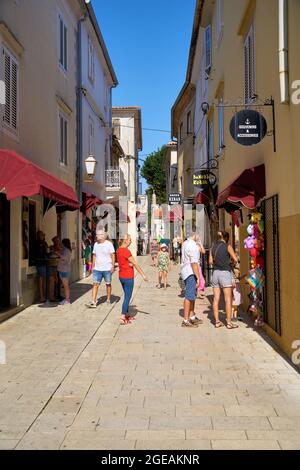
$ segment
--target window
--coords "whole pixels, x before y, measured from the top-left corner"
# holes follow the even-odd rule
[[[94,46],[89,36],[88,45],[88,74],[89,80],[93,83],[94,83],[95,73],[94,53]]]
[[[220,98],[219,100],[218,115],[218,119],[219,137],[218,135],[219,143],[219,155],[221,155],[223,153],[224,149],[224,115],[223,98]]]
[[[67,71],[68,64],[67,55],[68,55],[67,42],[68,37],[67,28],[63,20],[62,16],[59,15],[59,62],[65,71]]]
[[[183,123],[180,124],[179,135],[179,139],[181,145],[183,142]]]
[[[214,132],[213,123],[210,121],[208,121],[208,145],[209,159],[213,159],[214,157]]]
[[[68,161],[68,123],[64,116],[60,113],[59,116],[59,160],[61,164],[66,165],[67,165]]]
[[[209,25],[205,30],[205,54],[206,58],[205,59],[205,69],[207,77],[209,76],[211,70],[212,62],[212,42],[211,25]]]
[[[89,119],[89,134],[88,132],[89,138],[89,154],[90,154],[94,155],[95,151],[94,139],[95,137],[95,128],[93,119],[90,116]]]
[[[12,129],[17,132],[18,126],[18,70],[19,70],[17,61],[13,56],[8,50],[3,48],[4,70],[5,96],[5,101],[3,121]]]
[[[250,101],[254,98],[255,94],[255,45],[254,26],[252,25],[246,38],[244,45],[244,65],[245,69],[244,73],[245,77],[245,101],[246,103]]]
[[[191,134],[192,132],[191,114],[191,111],[189,111],[187,115],[187,134]]]
[[[35,255],[36,233],[36,203],[33,201],[29,201],[29,266],[31,266],[35,265],[35,261],[34,259]]]
[[[223,34],[223,29],[224,25],[223,16],[223,0],[217,0],[216,9],[216,13],[217,23],[216,27],[217,39],[217,44],[219,47]]]
[[[119,141],[121,138],[121,123],[120,119],[113,119],[113,136],[114,134]]]

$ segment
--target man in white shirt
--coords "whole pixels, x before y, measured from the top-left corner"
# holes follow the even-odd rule
[[[90,308],[96,308],[97,304],[97,300],[98,290],[101,283],[103,278],[106,282],[107,298],[107,303],[111,303],[111,298],[112,286],[111,288],[112,274],[114,273],[115,259],[115,250],[112,242],[107,240],[107,234],[102,230],[98,230],[96,234],[97,241],[96,242],[93,249],[93,262],[92,266],[93,272],[93,280],[92,301],[87,304]]]
[[[200,255],[198,246],[196,242],[199,240],[198,234],[194,233],[183,243],[182,252],[181,277],[184,281],[185,285],[184,316],[184,319],[182,323],[182,327],[197,327],[202,321],[195,316],[195,303],[197,295],[197,289],[200,283],[199,259]]]

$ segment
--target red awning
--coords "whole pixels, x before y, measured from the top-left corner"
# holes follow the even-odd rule
[[[38,194],[48,199],[56,202],[64,206],[66,210],[78,210],[80,206],[74,189],[61,180],[47,172],[28,160],[14,152],[9,150],[2,149],[0,152],[0,191],[5,192],[7,199],[12,200],[21,197],[30,197]]]
[[[169,221],[172,222],[183,221],[184,219],[182,206],[178,205],[173,205],[175,206],[171,206],[169,214]]]
[[[83,193],[83,196],[81,210],[84,214],[87,214],[88,210],[95,206],[97,206],[103,204],[103,201],[91,193]]]
[[[200,204],[205,205],[209,205],[210,201],[210,199],[206,192],[204,191],[198,193],[194,200],[194,205]]]
[[[223,207],[230,212],[240,206],[243,206],[249,209],[254,209],[262,198],[266,196],[265,175],[265,167],[263,164],[246,170],[223,191],[218,195],[217,204],[219,207]]]

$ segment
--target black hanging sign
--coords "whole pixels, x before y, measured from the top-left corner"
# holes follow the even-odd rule
[[[181,194],[177,193],[170,193],[169,196],[169,205],[181,205],[182,201],[182,199]]]
[[[217,176],[216,178],[215,174],[208,170],[200,170],[193,175],[193,186],[197,187],[199,189],[204,189],[215,185],[217,181]]]
[[[232,119],[230,125],[230,132],[233,139],[238,143],[245,146],[250,146],[258,144],[264,138],[267,133],[267,123],[263,115],[258,112],[254,110],[249,109],[245,109],[236,113]]]

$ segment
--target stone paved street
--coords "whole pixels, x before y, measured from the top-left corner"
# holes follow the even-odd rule
[[[0,449],[275,449],[300,449],[300,376],[262,335],[241,322],[239,330],[215,329],[212,324],[209,303],[198,304],[197,312],[204,320],[204,325],[192,330],[181,328],[180,310],[182,305],[177,282],[179,269],[174,268],[170,277],[171,288],[166,291],[155,289],[156,278],[147,258],[141,258],[151,281],[147,284],[137,277],[133,305],[138,311],[137,320],[131,325],[119,326],[120,303],[105,304],[104,286],[101,287],[101,305],[95,310],[86,308],[85,304],[90,298],[90,279],[79,283],[73,289],[73,295],[78,299],[69,307],[41,308],[36,304],[0,326],[0,340],[5,341],[7,349],[7,365],[0,366]],[[119,300],[121,290],[116,275],[114,281],[114,300]]]

